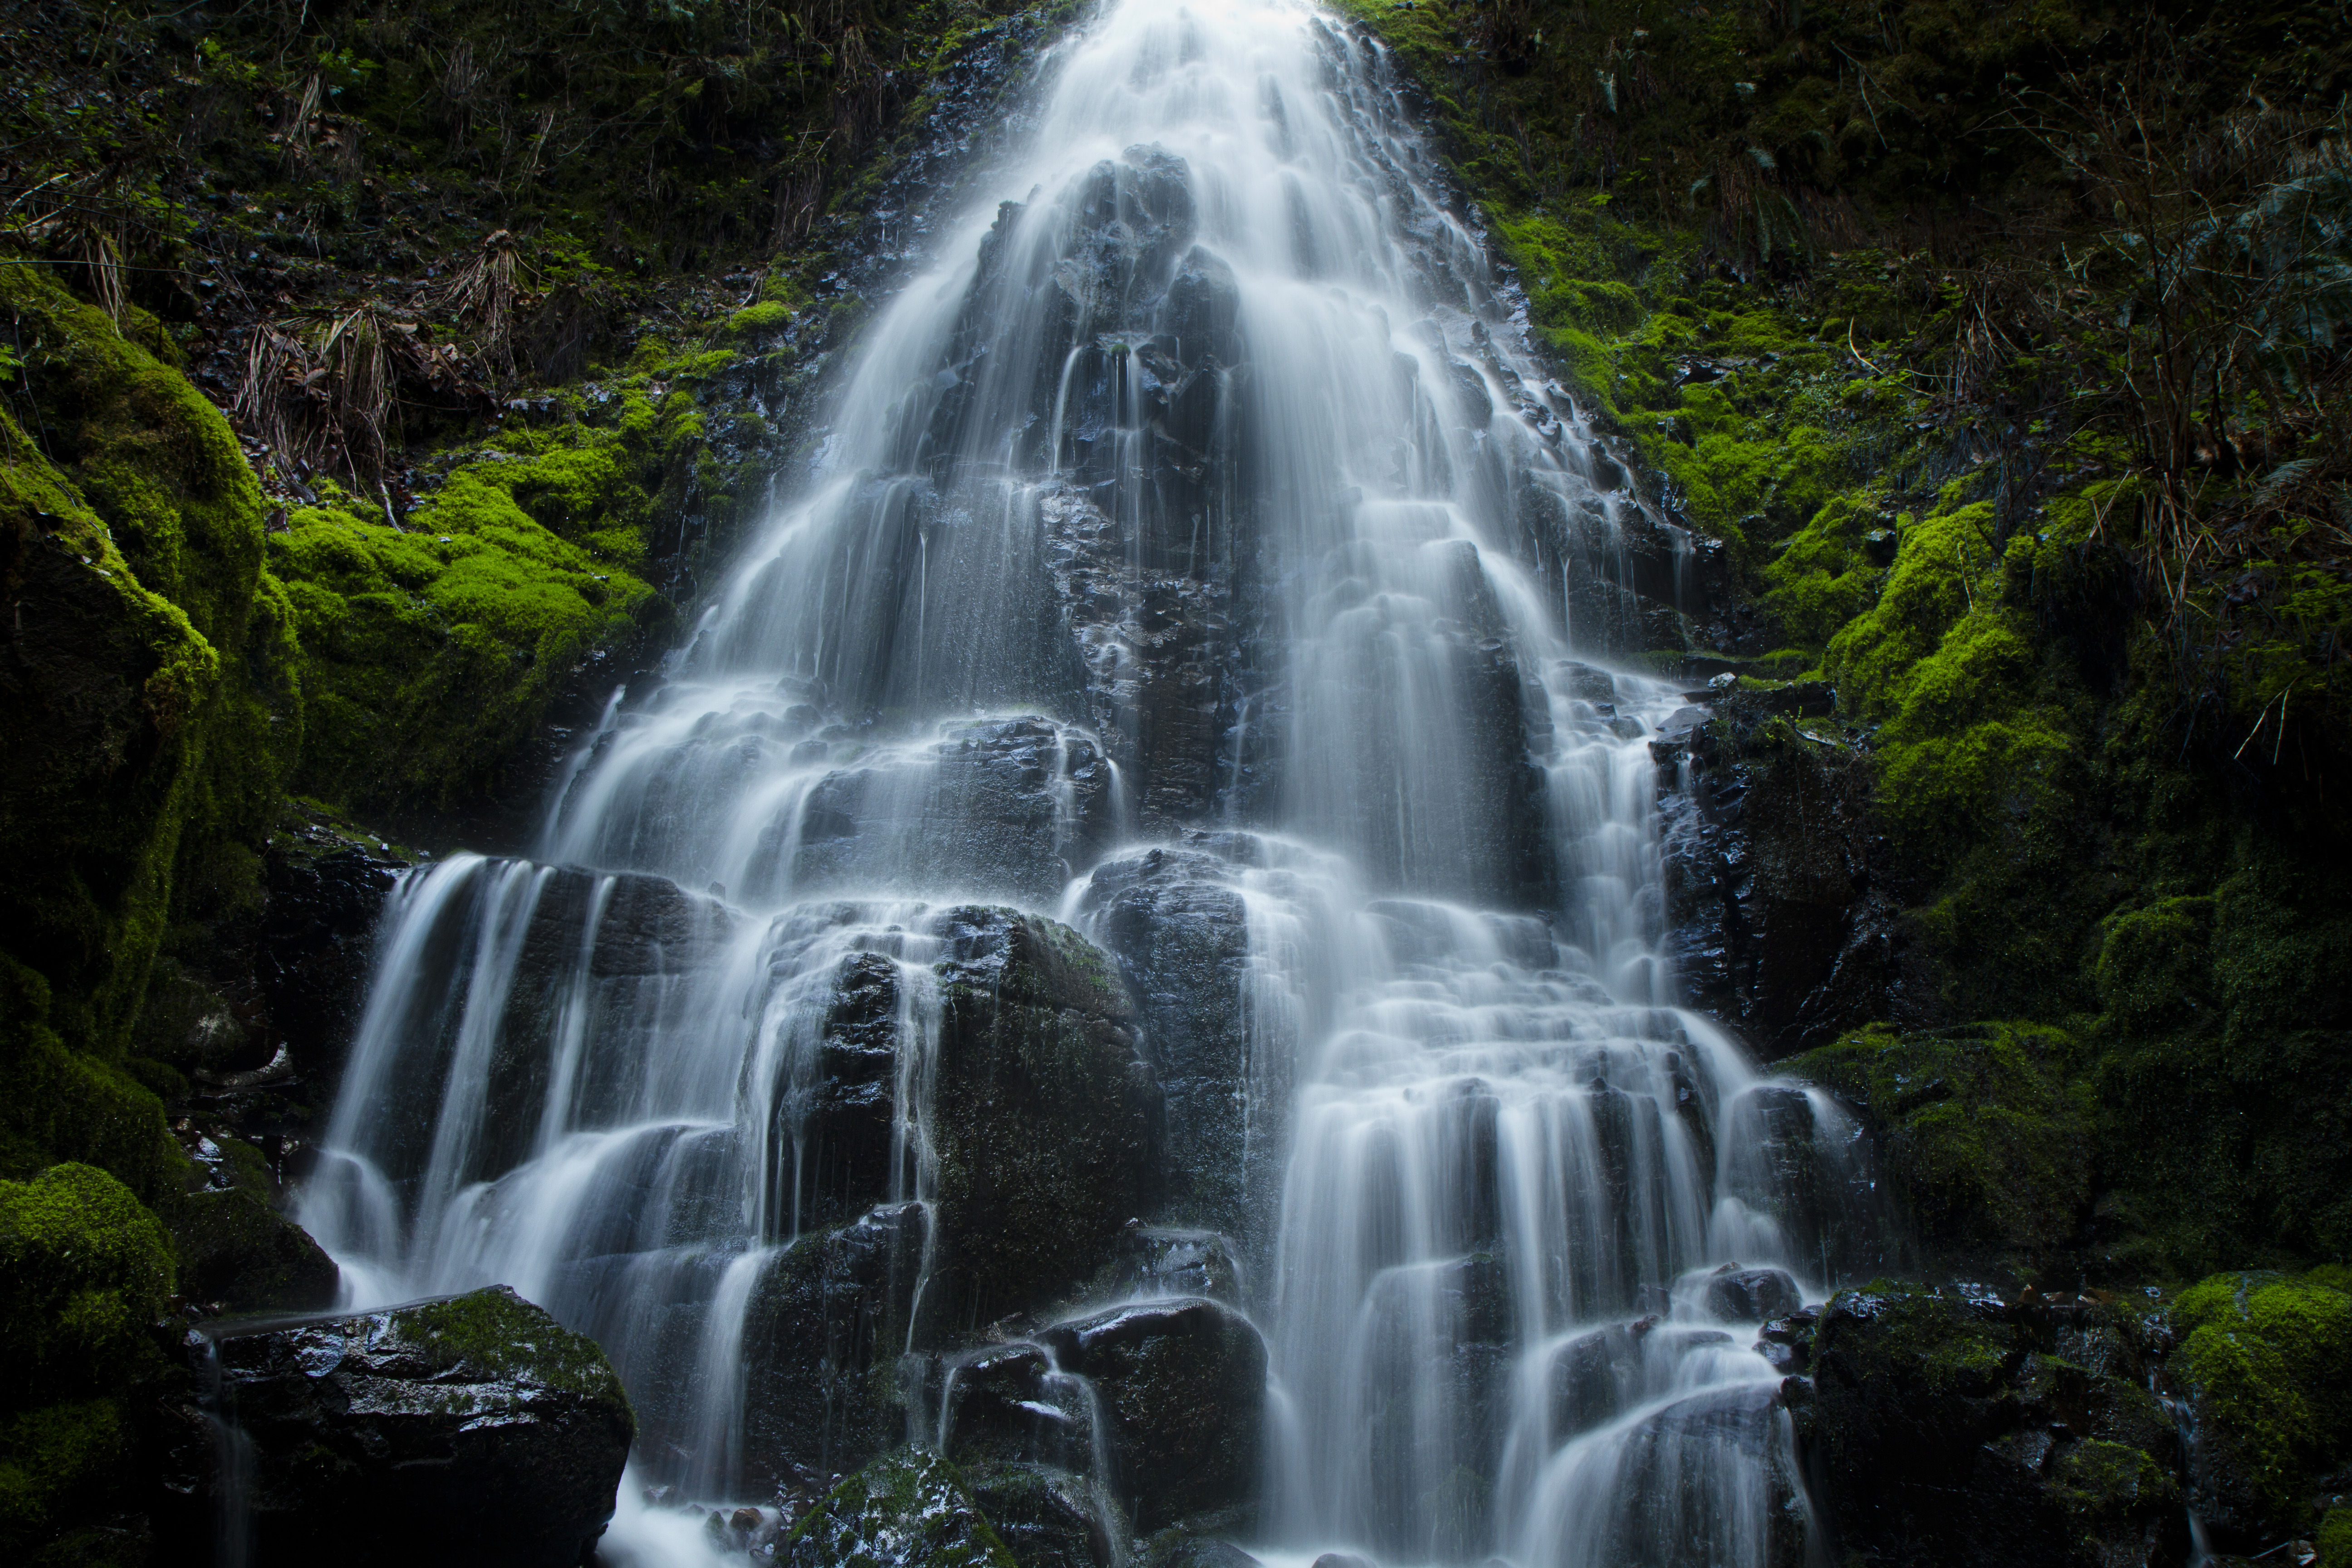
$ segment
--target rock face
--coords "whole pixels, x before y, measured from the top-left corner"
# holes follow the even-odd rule
[[[1215,1301],[1181,1300],[1119,1308],[1055,1327],[1046,1334],[1062,1369],[1086,1376],[1096,1387],[1107,1429],[1116,1495],[1128,1504],[1136,1531],[1145,1534],[1176,1520],[1233,1508],[1249,1500],[1256,1483],[1265,1392],[1266,1351],[1255,1329],[1239,1314]]]
[[[1107,1568],[1116,1558],[1087,1483],[1067,1471],[1041,1466],[990,1462],[966,1469],[969,1492],[1021,1568]]]
[[[2139,1381],[2147,1354],[2133,1325],[2101,1308],[2020,1308],[1967,1289],[1843,1292],[1825,1307],[1809,1338],[1783,1324],[1777,1337],[1787,1349],[1811,1356],[1813,1376],[1784,1384],[1784,1396],[1796,1410],[1811,1483],[1838,1561],[1858,1564],[2049,1565],[2053,1568],[2176,1568],[2189,1560],[2186,1513],[2174,1474],[2179,1458],[2172,1421]]]
[[[1209,844],[1234,837],[1195,834],[1179,847],[1156,848],[1097,868],[1081,904],[1081,919],[1116,958],[1137,1005],[1144,1041],[1163,1098],[1161,1212],[1175,1222],[1213,1227],[1234,1237],[1259,1239],[1278,1176],[1266,1148],[1251,1146],[1244,1091],[1270,1063],[1256,1058],[1245,1008],[1250,937],[1243,896],[1229,884],[1236,868]]]
[[[1835,694],[1817,684],[1759,691],[1728,689],[1675,737],[1653,744],[1664,763],[1688,763],[1687,787],[1663,800],[1670,949],[1695,1005],[1746,1034],[1767,1060],[1827,1042],[1841,1031],[1900,1014],[1905,1005],[1898,898],[1888,883],[1877,826],[1870,816],[1870,768],[1860,753],[1802,735],[1791,720],[1827,720]]]
[[[210,1540],[215,1508],[240,1497],[255,1568],[326,1561],[392,1564],[422,1561],[572,1566],[604,1529],[635,1426],[618,1379],[597,1347],[500,1286],[459,1298],[359,1316],[223,1331],[194,1350],[217,1391],[206,1402],[242,1436],[216,1446],[208,1412],[181,1411],[172,1467],[184,1541]],[[245,1474],[224,1473],[215,1456],[225,1448]]]
[[[1759,1323],[1795,1312],[1802,1306],[1801,1295],[1790,1275],[1778,1268],[1742,1268],[1728,1264],[1706,1280],[1703,1303],[1710,1314],[1721,1321],[1738,1323]]]
[[[921,1310],[925,1339],[938,1344],[1009,1312],[1032,1310],[1076,1286],[1108,1260],[1124,1226],[1149,1205],[1159,1096],[1134,1039],[1132,1000],[1101,952],[1067,927],[1002,908],[952,910],[941,922],[947,951],[939,966],[940,1014],[931,1098],[937,1192],[938,1251]]]

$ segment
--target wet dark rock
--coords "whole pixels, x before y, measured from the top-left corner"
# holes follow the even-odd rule
[[[715,960],[733,919],[716,899],[688,892],[665,878],[639,873],[594,873],[566,867],[539,869],[537,896],[512,975],[488,1075],[472,1176],[490,1180],[525,1161],[535,1145],[554,1065],[562,1058],[556,1040],[570,1007],[590,1006],[599,1053],[614,1060],[649,1049],[661,1015],[653,995]],[[404,1079],[404,1091],[383,1109],[409,1124],[400,1146],[421,1152],[429,1150],[442,1088],[439,1072],[418,1072]],[[443,1053],[455,1053],[462,1009],[445,1005],[430,1016]],[[484,895],[507,868],[496,864],[481,872]]]
[[[985,1347],[953,1359],[947,1371],[943,1394],[942,1452],[959,1463],[990,1460],[1029,1462],[1083,1471],[1092,1468],[1092,1410],[1080,1383],[1057,1372],[1051,1352],[1033,1342],[1014,1342]]]
[[[1092,741],[1038,718],[973,721],[945,732],[925,759],[890,767],[866,763],[835,771],[815,785],[806,808],[791,874],[795,888],[873,886],[918,868],[928,885],[996,889],[1041,902],[1050,900],[1077,868],[1092,862],[1110,829],[1111,771]]]
[[[937,1181],[938,1256],[923,1303],[929,1342],[945,1342],[1009,1312],[1029,1310],[1062,1296],[1112,1259],[1126,1225],[1150,1206],[1158,1093],[1134,1037],[1134,1005],[1108,956],[1066,926],[1009,910],[974,907],[950,910],[940,920],[947,950],[938,967],[941,1011],[932,1098]]]
[[[746,1477],[763,1488],[791,1480],[796,1464],[820,1475],[843,1473],[869,1462],[904,1436],[907,1418],[898,1376],[926,1240],[926,1216],[920,1205],[884,1205],[839,1230],[803,1237],[774,1258],[754,1289],[746,1310],[741,1343]],[[689,1339],[673,1356],[678,1377],[698,1375],[697,1346]],[[698,1433],[669,1435],[680,1446],[699,1441]]]
[[[445,1300],[351,1317],[242,1328],[226,1322],[191,1350],[199,1365],[216,1352],[219,1394],[205,1400],[249,1442],[249,1525],[253,1564],[496,1563],[572,1568],[604,1529],[635,1428],[628,1402],[602,1352],[502,1286]],[[212,1539],[212,1511],[222,1483],[208,1416],[190,1407],[173,1413],[165,1480],[172,1500],[158,1517],[189,1542]]]
[[[1048,1331],[1061,1365],[1093,1381],[1108,1427],[1115,1494],[1128,1504],[1137,1531],[1149,1533],[1173,1521],[1231,1507],[1248,1500],[1256,1486],[1265,1394],[1267,1352],[1256,1330],[1238,1313],[1216,1301],[1197,1300],[1151,1302],[1114,1309]]]
[[[1635,1338],[1626,1326],[1612,1325],[1581,1334],[1563,1343],[1555,1353],[1547,1375],[1551,1430],[1556,1439],[1564,1439],[1609,1421],[1619,1413],[1638,1372],[1640,1352]]]
[[[1353,1553],[1331,1552],[1320,1554],[1312,1565],[1312,1568],[1375,1568],[1370,1561]]]
[[[1704,1294],[1705,1310],[1719,1320],[1742,1323],[1759,1323],[1797,1311],[1802,1305],[1801,1294],[1790,1275],[1778,1268],[1741,1268],[1727,1266],[1708,1279]]]
[[[969,1493],[1020,1568],[1106,1568],[1116,1560],[1085,1480],[1065,1469],[1034,1465],[986,1462],[964,1469]]]
[[[1205,1230],[1136,1226],[1123,1232],[1115,1288],[1137,1295],[1200,1295],[1237,1306],[1244,1303],[1244,1268],[1234,1243],[1223,1234]]]
[[[791,1147],[802,1212],[793,1217],[800,1227],[837,1226],[865,1208],[887,1200],[891,1185],[900,983],[897,963],[878,954],[862,953],[844,959],[835,977],[832,999],[824,1017],[814,1082],[780,1084],[775,1116],[781,1135],[777,1148]]]
[[[871,1563],[874,1568],[1018,1568],[1014,1559],[953,1467],[934,1456],[917,1452],[877,1459],[840,1484],[799,1521],[775,1555],[792,1568],[836,1568],[852,1561]]]
[[[1763,691],[1729,689],[1712,705],[1719,723],[1688,731],[1689,788],[1664,799],[1665,873],[1674,957],[1697,1006],[1748,1035],[1769,1060],[1826,1042],[1843,1030],[1900,1013],[1918,986],[1907,984],[1897,897],[1883,864],[1887,858],[1871,806],[1872,773],[1861,753],[1800,735],[1783,716],[1819,710],[1827,691],[1817,684]]]
[[[2045,1308],[2006,1303],[1986,1293],[1957,1288],[1843,1292],[1823,1308],[1811,1339],[1814,1401],[1800,1420],[1813,1486],[1841,1561],[1856,1563],[2051,1564],[2178,1568],[2189,1552],[2176,1443],[2147,1390],[2127,1379],[2092,1373],[2053,1355],[2059,1331],[2105,1325],[2097,1307]]]
[[[289,1044],[301,1070],[328,1088],[338,1074],[364,1005],[376,923],[406,859],[320,822],[289,825],[272,839],[264,858],[265,901],[258,966],[272,1030]]]
[[[1121,770],[1139,826],[1145,832],[1169,832],[1210,812],[1218,790],[1224,693],[1236,650],[1225,542],[1187,524],[1186,533],[1139,562],[1132,530],[1114,518],[1097,499],[1074,485],[1047,494],[1041,501],[1055,602],[1082,676],[1076,699]],[[1179,407],[1187,425],[1216,420],[1199,406],[1223,397],[1216,376],[1199,372]]]
[[[1237,870],[1228,860],[1187,843],[1112,861],[1096,869],[1081,904],[1081,918],[1118,963],[1136,1005],[1143,1040],[1163,1098],[1160,1214],[1177,1224],[1209,1226],[1237,1237],[1262,1258],[1280,1174],[1271,1140],[1250,1141],[1249,1094],[1259,1096],[1258,1117],[1279,1120],[1286,1100],[1287,1048],[1255,1055],[1244,1008],[1248,961],[1247,911],[1230,882]]]

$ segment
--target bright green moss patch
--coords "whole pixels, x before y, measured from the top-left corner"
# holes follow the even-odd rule
[[[780,300],[764,300],[760,303],[740,310],[727,320],[723,329],[730,336],[748,336],[782,325],[791,315],[791,307]]]
[[[527,740],[555,689],[585,659],[625,645],[654,595],[642,581],[552,532],[531,516],[498,467],[461,471],[404,531],[353,510],[324,507],[296,512],[268,543],[272,572],[283,581],[304,651],[310,727],[300,784],[327,797],[443,802],[495,786],[500,767]],[[560,489],[537,493],[552,510],[572,504]]]
[[[2315,1543],[2318,1552],[2318,1568],[2352,1568],[2352,1507],[2340,1504],[2326,1513],[2316,1532]]]
[[[2062,1247],[2079,1229],[2090,1201],[2093,1104],[2087,1088],[2069,1077],[2073,1042],[2058,1031],[2028,1025],[1995,1023],[1910,1035],[1877,1025],[1783,1063],[1780,1070],[1831,1089],[1867,1112],[1883,1134],[1882,1152],[1926,1238],[1941,1244],[2004,1249],[2031,1256]]]
[[[77,1394],[125,1379],[152,1358],[144,1331],[162,1313],[174,1280],[170,1239],[160,1224],[121,1183],[92,1166],[68,1163],[53,1167],[28,1183],[0,1182],[0,1394],[11,1404],[31,1397]]]
[[[2211,1276],[2181,1294],[2173,1308],[2174,1328],[2185,1337],[2171,1364],[2194,1397],[2202,1442],[2212,1444],[2222,1472],[2252,1495],[2270,1519],[2298,1529],[2307,1521],[2314,1478],[2327,1471],[2352,1450],[2352,1296],[2323,1279],[2264,1274]]]

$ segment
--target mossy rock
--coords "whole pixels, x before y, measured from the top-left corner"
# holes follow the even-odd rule
[[[927,1452],[881,1458],[841,1483],[797,1523],[777,1555],[793,1568],[1020,1568],[1011,1552],[974,1500],[961,1473],[946,1460]]]
[[[2352,1508],[2339,1504],[2324,1514],[2314,1541],[2319,1553],[2316,1568],[2352,1568]]]
[[[2315,1481],[2352,1454],[2352,1295],[2330,1282],[2257,1273],[2214,1276],[2184,1291],[2173,1306],[2173,1326],[2183,1341],[2168,1364],[2190,1394],[2200,1434],[2191,1479],[2193,1501],[2219,1527],[2239,1535],[2296,1533],[2309,1529]]]
[[[0,947],[42,973],[54,989],[49,1022],[69,1047],[119,1059],[137,1017],[150,966],[167,925],[195,896],[233,899],[255,879],[251,844],[265,831],[301,741],[301,708],[286,604],[262,574],[259,489],[225,419],[181,374],[30,267],[0,265],[0,310],[11,317],[20,354],[8,412],[0,415],[0,584],[14,605],[12,660],[0,677],[0,725],[14,740],[0,773],[0,854],[10,872],[0,903]]]
[[[180,1291],[191,1300],[232,1311],[317,1311],[333,1305],[341,1277],[337,1265],[301,1227],[272,1207],[265,1195],[242,1185],[228,1190],[191,1194],[173,1207],[171,1228],[180,1261]]]
[[[1782,1071],[1832,1090],[1861,1111],[1879,1134],[1884,1156],[1927,1242],[1939,1248],[1993,1252],[2025,1266],[2064,1248],[2087,1219],[2092,1193],[2091,1145],[2094,1107],[2088,1090],[2069,1073],[2074,1043],[2061,1031],[2024,1024],[1993,1023],[1916,1034],[1877,1025],[1783,1063]]]
[[[170,1237],[161,1224],[121,1183],[95,1167],[67,1163],[24,1183],[0,1181],[0,1405],[119,1389],[154,1360],[147,1331],[161,1316],[175,1282]]]
[[[115,1399],[94,1399],[49,1405],[0,1415],[0,1552],[20,1564],[108,1563],[115,1560],[105,1540],[85,1539],[72,1525],[109,1515],[120,1506],[125,1467],[135,1452],[135,1439]]]
[[[621,1382],[598,1346],[501,1286],[455,1298],[349,1317],[215,1323],[210,1362],[219,1392],[215,1403],[249,1438],[250,1471],[242,1483],[257,1562],[309,1562],[322,1553],[359,1565],[434,1561],[495,1561],[541,1568],[572,1568],[606,1525],[635,1425]],[[179,1479],[159,1503],[158,1534],[204,1531],[223,1485],[207,1423],[194,1407],[168,1411],[166,1472]],[[353,1531],[353,1520],[400,1520],[398,1531]]]

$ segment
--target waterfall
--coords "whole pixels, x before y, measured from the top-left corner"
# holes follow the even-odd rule
[[[1114,0],[1051,59],[1031,145],[981,182],[1001,198],[939,226],[934,265],[876,312],[846,363],[821,451],[649,688],[618,700],[562,780],[530,860],[457,856],[409,878],[387,913],[377,977],[300,1218],[341,1263],[356,1305],[506,1282],[603,1342],[632,1391],[642,1431],[612,1550],[649,1559],[701,1548],[635,1500],[641,1486],[716,1500],[824,1477],[880,1441],[949,1442],[955,1391],[1027,1356],[1070,1468],[1108,1468],[1101,1409],[1042,1335],[974,1351],[984,1300],[943,1278],[942,976],[982,950],[977,904],[1059,914],[1139,974],[1186,942],[1184,982],[1137,987],[1163,1113],[1167,1196],[1110,1300],[1226,1293],[1263,1332],[1271,1356],[1262,1507],[1244,1535],[1270,1558],[1342,1546],[1397,1563],[1505,1557],[1524,1568],[1793,1563],[1807,1529],[1780,1379],[1753,1329],[1827,1290],[1850,1220],[1852,1129],[1825,1098],[1757,1076],[1732,1038],[1677,1005],[1665,963],[1654,741],[1682,696],[1631,657],[1678,637],[1672,604],[1637,595],[1632,536],[1664,534],[1526,342],[1527,320],[1415,131],[1388,60],[1361,35],[1289,0]],[[755,1352],[794,1333],[823,1340],[823,1401],[782,1416]],[[877,1435],[874,1389],[896,1380],[904,1429]]]

